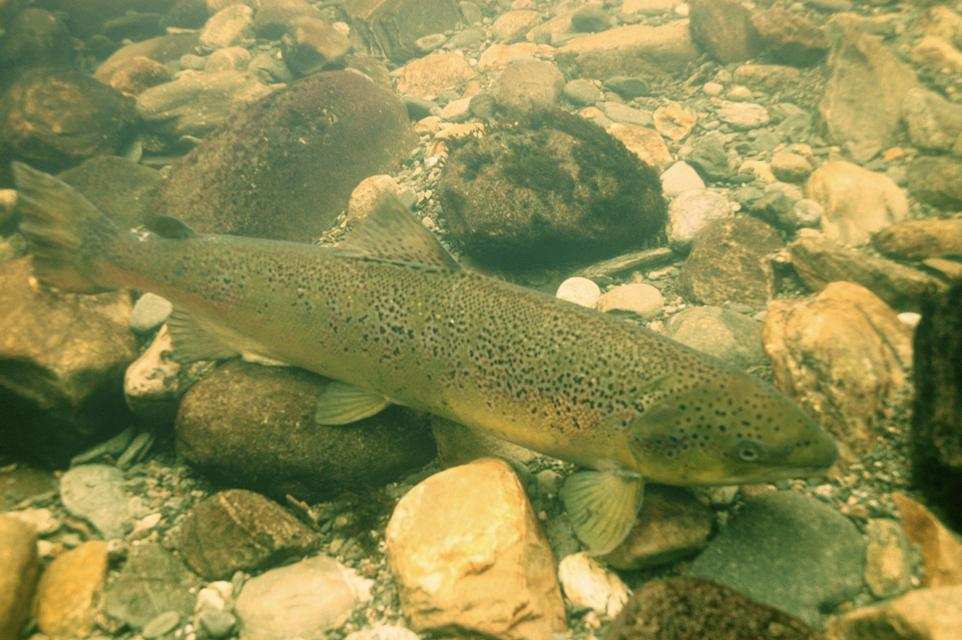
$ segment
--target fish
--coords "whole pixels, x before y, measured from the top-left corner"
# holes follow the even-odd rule
[[[183,362],[241,357],[258,362],[299,367],[332,379],[317,398],[315,421],[322,425],[348,425],[396,404],[427,412],[576,465],[581,469],[568,476],[559,492],[575,533],[592,555],[608,554],[627,537],[642,504],[646,482],[685,486],[745,484],[824,474],[837,458],[836,441],[793,402],[762,381],[637,324],[534,291],[462,266],[395,196],[386,194],[336,247],[225,235],[198,234],[174,218],[155,215],[145,227],[123,230],[74,189],[54,177],[18,163],[12,166],[19,195],[20,228],[32,251],[34,272],[40,282],[68,291],[87,292],[132,288],[165,296],[175,307],[168,321],[176,358]]]

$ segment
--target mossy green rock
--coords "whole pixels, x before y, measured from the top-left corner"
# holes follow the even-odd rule
[[[416,140],[405,110],[397,96],[358,72],[348,70],[313,74],[297,82],[288,89],[244,107],[225,127],[172,167],[170,178],[159,190],[156,210],[182,219],[199,232],[223,233],[298,241],[311,241],[329,228],[360,181],[368,176],[392,171],[406,158]]]
[[[440,193],[448,235],[467,254],[479,262],[498,267],[536,268],[550,263],[588,261],[654,242],[663,231],[666,218],[666,208],[657,174],[601,128],[577,116],[558,111],[538,112],[519,121],[506,121],[496,125],[484,137],[467,139],[452,150],[441,177]]]
[[[227,363],[194,385],[183,399],[176,420],[177,449],[191,464],[233,486],[255,489],[280,498],[287,494],[308,498],[329,494],[337,490],[384,484],[420,467],[433,459],[436,452],[427,417],[395,406],[372,417],[347,426],[323,427],[313,422],[317,399],[328,380],[300,369],[262,366],[238,361]]]
[[[863,586],[865,550],[861,534],[845,516],[813,498],[787,491],[763,495],[749,500],[694,562],[690,570],[691,576],[707,579],[729,587],[759,602],[782,610],[812,625],[821,626],[821,613],[857,594]]]

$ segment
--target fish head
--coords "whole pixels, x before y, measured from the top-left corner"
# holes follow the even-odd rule
[[[693,385],[689,380],[656,394],[644,411],[628,422],[630,450],[640,473],[652,481],[680,485],[713,485],[740,484],[823,475],[838,457],[835,440],[798,406],[771,387],[745,374],[726,370]]]

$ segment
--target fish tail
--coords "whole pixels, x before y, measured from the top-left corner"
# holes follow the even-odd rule
[[[43,283],[71,292],[92,293],[117,288],[105,282],[102,271],[111,248],[120,236],[121,230],[108,217],[76,190],[59,179],[15,161],[12,167],[18,194],[18,208],[21,218],[19,229],[25,237],[32,255],[35,275]]]

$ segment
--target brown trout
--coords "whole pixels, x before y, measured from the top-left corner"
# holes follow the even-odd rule
[[[179,360],[243,357],[298,366],[333,379],[317,400],[317,422],[325,425],[345,424],[372,415],[392,402],[426,411],[588,469],[568,477],[560,493],[577,534],[593,554],[607,553],[622,541],[635,521],[646,481],[677,485],[735,484],[808,476],[824,472],[836,459],[835,441],[800,409],[769,386],[710,357],[632,323],[462,268],[396,198],[382,197],[376,210],[336,248],[223,235],[197,235],[175,219],[157,218],[149,231],[120,229],[75,190],[53,177],[18,163],[13,167],[20,198],[21,230],[31,245],[38,280],[69,291],[88,292],[130,287],[163,295],[176,306],[168,323]]]

